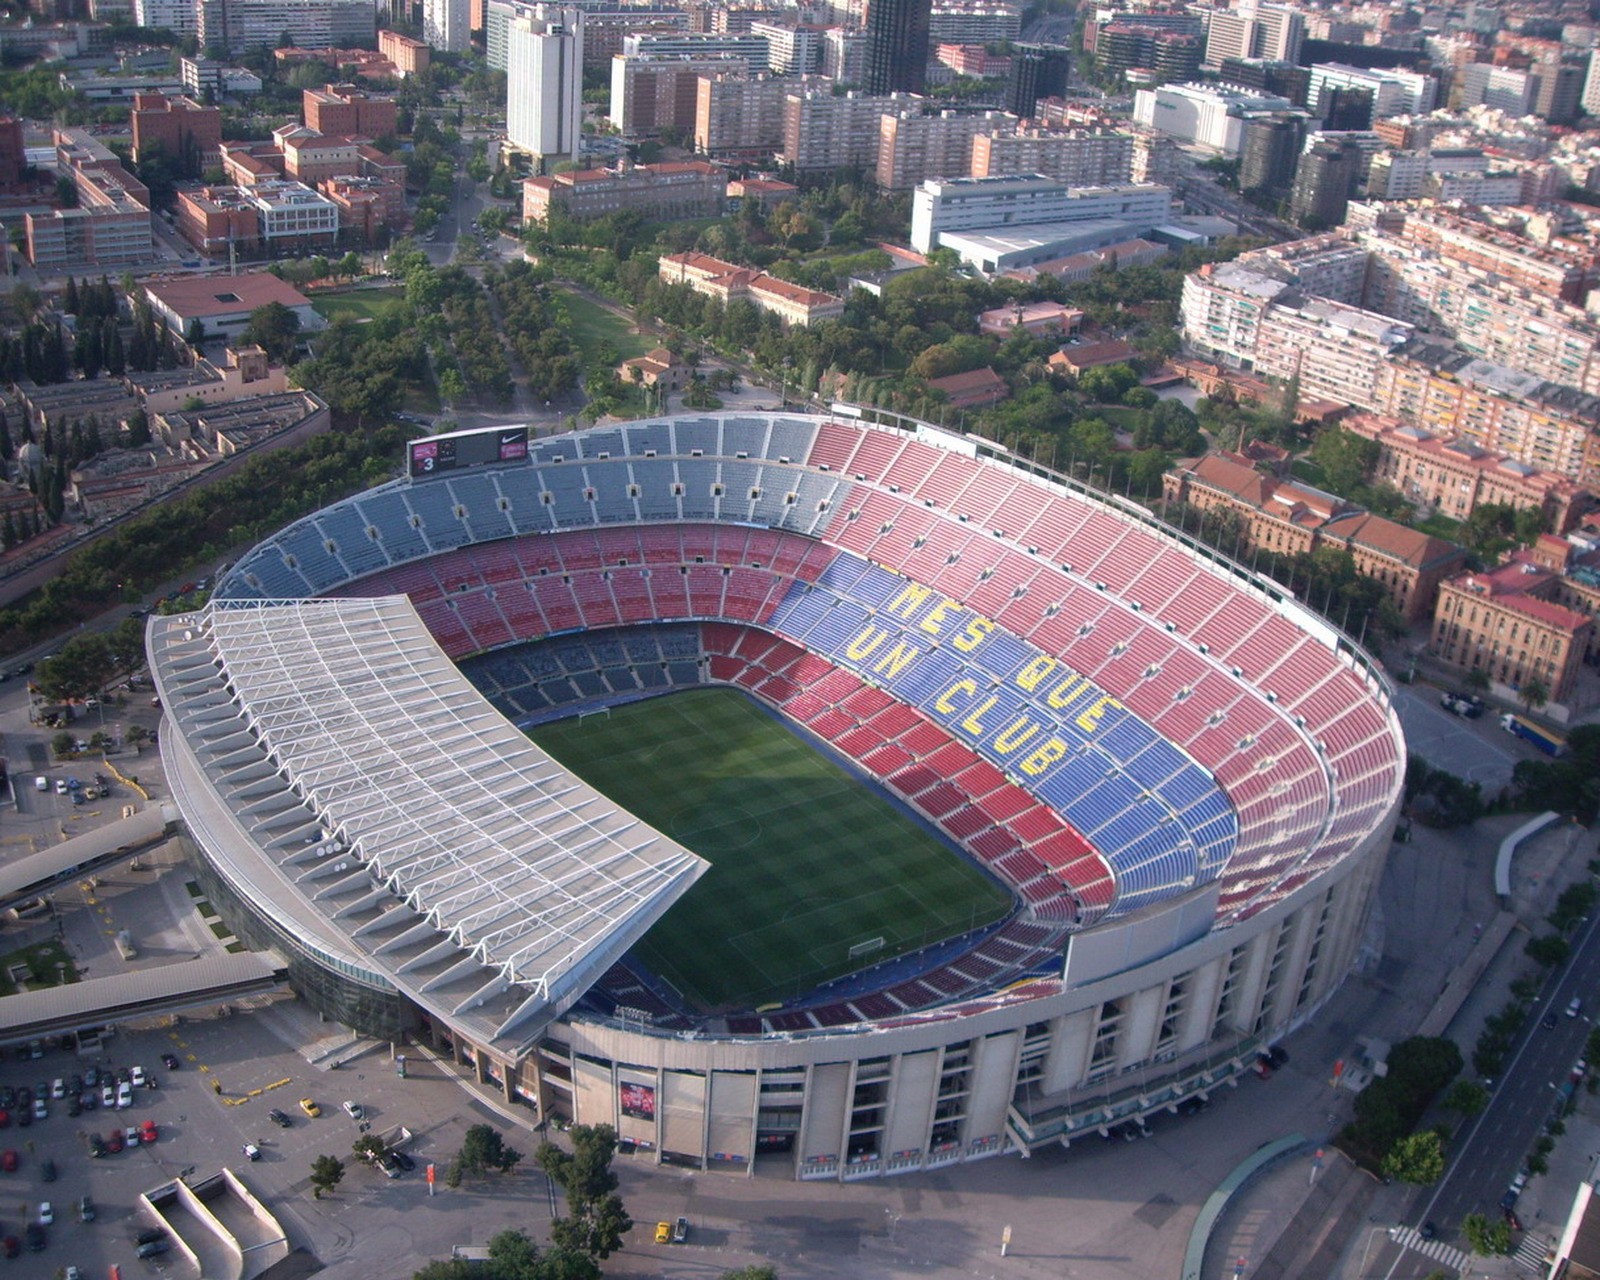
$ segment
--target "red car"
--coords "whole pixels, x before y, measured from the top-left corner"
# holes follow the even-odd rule
[[[106,1140],[106,1147],[109,1152],[114,1154],[123,1151],[125,1144],[123,1133],[118,1129],[113,1128],[109,1133]]]
[[[0,1156],[0,1168],[7,1172],[14,1172],[18,1169],[19,1163],[18,1153],[12,1149],[6,1149]]]
[[[7,1235],[0,1242],[0,1250],[7,1259],[14,1259],[20,1255],[21,1249],[21,1243],[15,1235]]]
[[[153,1120],[147,1119],[142,1124],[140,1135],[141,1141],[146,1144],[155,1143],[158,1139],[158,1129],[156,1124]]]
[[[11,1118],[8,1110],[0,1108],[0,1129],[6,1128],[10,1126]]]

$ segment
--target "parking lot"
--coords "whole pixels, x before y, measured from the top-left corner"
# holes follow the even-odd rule
[[[20,1275],[53,1276],[70,1264],[99,1277],[119,1263],[125,1276],[158,1275],[186,1280],[198,1274],[177,1249],[149,1259],[136,1258],[136,1235],[159,1222],[138,1206],[138,1196],[182,1175],[193,1183],[228,1165],[279,1219],[294,1246],[309,1246],[325,1264],[348,1261],[351,1275],[408,1275],[426,1257],[446,1256],[454,1243],[482,1243],[496,1231],[516,1225],[538,1235],[548,1222],[548,1188],[543,1176],[530,1168],[507,1179],[451,1191],[443,1186],[443,1171],[472,1123],[494,1123],[526,1154],[533,1144],[460,1086],[451,1068],[410,1051],[402,1081],[382,1046],[334,1071],[309,1065],[305,1048],[342,1030],[322,1023],[289,996],[261,1000],[260,1007],[117,1034],[92,1057],[51,1050],[35,1061],[10,1057],[0,1065],[0,1084],[33,1088],[96,1066],[142,1067],[155,1073],[159,1088],[133,1089],[131,1107],[68,1116],[64,1101],[49,1101],[49,1118],[0,1130],[0,1150],[17,1153],[17,1171],[0,1173],[0,1240],[14,1233],[22,1248]],[[403,1124],[415,1134],[407,1147],[417,1167],[392,1179],[355,1159],[351,1149],[363,1130],[340,1106],[347,1099],[359,1102],[372,1133],[381,1135]],[[112,1127],[140,1126],[153,1121],[159,1139],[92,1157],[91,1134],[105,1143]],[[314,1200],[308,1174],[315,1156],[339,1156],[347,1170],[334,1195]],[[22,1223],[36,1219],[41,1201],[53,1205],[55,1221],[39,1254],[29,1253]],[[424,1170],[431,1159],[440,1165],[438,1195],[430,1201]],[[176,1223],[205,1258],[209,1244],[181,1217]],[[76,1208],[85,1194],[94,1202],[94,1222],[80,1224]],[[302,1097],[312,1098],[322,1114],[310,1119],[298,1105]],[[290,1118],[286,1129],[268,1120],[274,1107]],[[179,1069],[163,1068],[161,1054],[175,1054]],[[45,1160],[55,1165],[55,1181],[43,1182]],[[252,1162],[242,1149],[248,1142],[260,1152]]]

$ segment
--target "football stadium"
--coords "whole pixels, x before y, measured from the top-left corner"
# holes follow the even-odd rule
[[[370,1036],[432,1045],[535,1118],[615,1124],[621,1137],[666,1164],[841,1180],[919,1169],[1105,1134],[1233,1083],[1333,993],[1356,957],[1398,809],[1406,753],[1388,684],[1369,655],[1273,583],[1166,528],[1144,510],[974,438],[873,410],[838,404],[828,413],[674,415],[535,439],[519,424],[412,441],[407,475],[300,519],[240,557],[201,611],[150,620],[150,664],[165,712],[162,750],[203,887],[242,939],[285,955],[295,990],[316,1009]]]

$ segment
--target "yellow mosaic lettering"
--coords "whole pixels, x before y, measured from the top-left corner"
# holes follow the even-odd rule
[[[892,678],[898,675],[921,651],[901,640],[873,666],[872,670],[876,673]]]
[[[857,661],[864,660],[891,634],[887,631],[869,623],[847,646],[845,652],[846,656]]]
[[[971,679],[961,679],[951,686],[935,701],[935,709],[943,714],[952,714],[956,709],[951,700],[952,696],[959,692],[969,697],[976,694],[976,682]]]
[[[1076,724],[1086,732],[1094,731],[1108,708],[1119,708],[1121,704],[1114,698],[1105,696],[1098,699],[1075,719]]]
[[[1015,683],[1025,691],[1032,692],[1054,671],[1058,664],[1056,660],[1046,655],[1039,655],[1024,667],[1015,677]]]
[[[910,619],[932,594],[931,589],[913,582],[908,582],[901,592],[886,607],[889,612],[896,613],[905,618]]]
[[[1054,709],[1061,710],[1068,706],[1081,692],[1085,682],[1084,677],[1074,674],[1065,679],[1047,695],[1047,704]]]
[[[985,731],[979,717],[988,712],[998,701],[997,695],[990,695],[987,699],[978,705],[967,718],[962,721],[962,727],[972,734],[979,736],[983,735]]]
[[[957,603],[947,597],[933,608],[919,624],[920,628],[930,634],[937,635],[940,630],[942,621],[950,610],[959,607]]]
[[[993,745],[996,752],[1003,755],[1008,755],[1020,749],[1041,730],[1041,725],[1025,717],[1019,717],[998,735]]]
[[[981,617],[975,617],[968,624],[962,634],[952,641],[952,646],[962,652],[972,652],[995,628],[996,623]]]
[[[1037,775],[1064,757],[1068,750],[1068,744],[1058,737],[1051,737],[1021,762],[1020,766],[1023,772],[1031,776]]]

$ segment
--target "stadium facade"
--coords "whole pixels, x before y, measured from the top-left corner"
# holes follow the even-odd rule
[[[167,719],[161,745],[205,888],[243,938],[288,954],[295,988],[317,1008],[372,1035],[428,1041],[542,1115],[606,1124],[667,1163],[750,1171],[764,1152],[798,1177],[847,1179],[925,1168],[1099,1134],[1233,1082],[1334,992],[1356,958],[1398,810],[1405,752],[1389,688],[1367,655],[1272,583],[1177,536],[1143,511],[969,437],[841,404],[829,415],[710,415],[649,420],[526,442],[518,431],[413,446],[412,475],[298,520],[239,559],[201,612],[151,620],[148,651]],[[776,1007],[696,1013],[624,957],[706,868],[701,858],[579,781],[530,742],[517,723],[708,683],[740,687],[908,805],[1011,891],[1016,905],[999,925]]]

